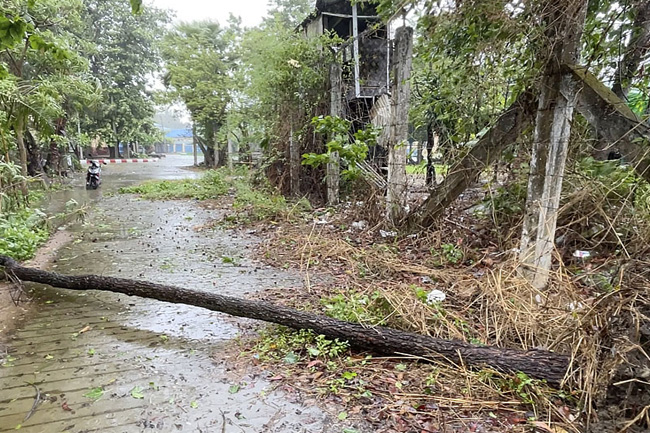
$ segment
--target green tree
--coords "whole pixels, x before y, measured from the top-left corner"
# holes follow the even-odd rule
[[[78,25],[81,2],[77,0],[67,0],[59,1],[49,0],[36,2],[6,1],[0,7],[0,85],[3,90],[0,94],[0,107],[3,114],[0,118],[0,127],[5,147],[5,160],[8,156],[8,142],[5,138],[12,133],[17,146],[22,175],[34,175],[42,171],[41,143],[55,141],[54,136],[62,136],[68,114],[73,107],[65,102],[86,97],[93,92],[85,73],[87,65],[76,49],[76,44],[71,31]],[[59,16],[67,16],[65,21],[55,19]],[[28,192],[23,182],[23,193]]]
[[[160,68],[160,54],[156,41],[165,31],[165,26],[170,20],[168,12],[148,6],[144,8],[136,15],[132,14],[127,0],[89,0],[84,3],[83,19],[85,26],[79,38],[85,41],[83,51],[89,62],[92,75],[100,82],[103,89],[101,102],[96,108],[87,110],[82,118],[84,129],[94,136],[98,136],[110,146],[111,156],[115,156],[119,143],[123,144],[127,154],[134,143],[147,144],[156,138],[156,132],[153,122],[154,106],[149,84],[153,76]]]
[[[163,39],[162,50],[166,70],[163,81],[168,90],[168,97],[183,102],[189,111],[195,126],[195,136],[204,154],[206,165],[211,167],[223,164],[224,160],[219,151],[224,149],[223,142],[219,145],[219,139],[224,137],[229,105],[232,99],[233,74],[237,63],[237,53],[235,47],[235,39],[240,27],[237,20],[231,19],[229,27],[223,27],[217,22],[202,22],[184,23],[177,26]]]
[[[314,9],[314,2],[310,0],[271,0],[269,3],[269,10],[267,18],[265,18],[265,22],[268,23],[275,21],[279,21],[287,28],[293,29],[303,21]]]

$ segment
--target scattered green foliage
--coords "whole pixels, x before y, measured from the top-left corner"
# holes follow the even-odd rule
[[[146,199],[157,200],[182,199],[186,198],[200,200],[212,199],[222,196],[228,192],[228,187],[223,172],[218,170],[212,170],[205,172],[199,179],[188,179],[155,181],[151,181],[135,186],[119,188],[119,192],[124,194],[128,193],[137,194]]]
[[[229,264],[237,265],[236,264],[236,262],[235,258],[227,256],[222,256],[222,263]]]
[[[0,214],[0,254],[8,256],[21,261],[33,257],[40,245],[47,240],[49,234],[46,215],[38,209],[25,208],[14,212],[6,214]]]
[[[283,326],[277,327],[268,327],[262,332],[259,340],[254,349],[256,353],[261,359],[265,358],[279,360],[285,360],[290,353],[294,363],[303,358],[313,358],[317,357],[327,359],[337,359],[349,350],[349,346],[347,342],[342,342],[337,339],[333,340],[328,339],[323,335],[318,335],[310,330],[301,330],[297,331]]]
[[[99,386],[92,389],[85,393],[84,396],[92,400],[96,400],[100,399],[103,395],[104,391],[103,387]]]
[[[141,387],[137,386],[136,386],[130,391],[130,395],[135,399],[143,399],[144,397],[143,391]]]
[[[379,291],[369,295],[356,294],[352,292],[343,292],[331,297],[321,299],[321,303],[325,308],[325,314],[334,318],[345,321],[370,325],[385,325],[385,321],[390,312],[388,304]]]

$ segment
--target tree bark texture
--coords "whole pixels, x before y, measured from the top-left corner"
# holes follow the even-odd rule
[[[436,176],[435,167],[433,159],[433,153],[435,141],[435,132],[433,122],[430,122],[427,126],[427,157],[426,172],[425,185],[429,188],[433,188],[436,184]],[[418,157],[421,157],[420,152]]]
[[[204,156],[204,161],[206,168],[212,168],[216,166],[215,161],[215,155],[214,148],[206,144],[202,138],[197,135],[193,136],[196,137],[197,143],[201,149]]]
[[[227,165],[229,170],[232,170],[234,161],[233,159],[235,154],[234,143],[231,138],[227,138],[227,142],[226,146],[227,150]]]
[[[16,140],[19,151],[21,170],[21,174],[25,179],[28,175],[27,160],[27,152],[25,144],[24,135],[25,122],[23,116],[19,116],[16,120],[15,126]],[[23,195],[26,196],[28,195],[28,191],[27,187],[26,180],[21,181],[21,190]]]
[[[300,145],[300,140],[295,139],[294,135],[293,124],[291,124],[289,136],[290,169],[290,187],[291,195],[298,198],[300,195],[300,180],[301,168]]]
[[[573,80],[561,73],[561,65],[567,63],[575,63],[579,54],[579,44],[584,24],[587,4],[587,0],[575,0],[562,4],[550,1],[547,5],[549,12],[545,19],[548,24],[546,34],[549,53],[541,86],[536,120],[525,211],[521,237],[519,259],[521,263],[520,272],[534,286],[542,290],[547,284],[550,273],[558,211],[575,103],[575,86]]]
[[[410,90],[410,83],[413,43],[413,29],[409,27],[401,27],[396,30],[395,37],[393,55],[394,62],[392,70],[393,75],[391,86],[391,114],[390,137],[388,145],[388,170],[386,204],[386,215],[389,221],[397,223],[404,217],[407,195],[406,156],[408,133],[408,117]]]
[[[50,141],[49,152],[48,164],[50,173],[52,173],[58,176],[62,176],[61,161],[61,156],[58,143],[53,137]],[[55,135],[60,137],[65,135],[65,130],[67,122],[67,118],[61,117],[56,120],[55,131]]]
[[[193,122],[192,129],[192,137],[193,151],[193,155],[194,167],[198,166],[198,157],[196,131],[196,126]]]
[[[409,354],[427,359],[466,365],[479,368],[485,366],[504,372],[523,372],[531,377],[546,380],[555,386],[561,383],[569,367],[569,356],[541,350],[518,350],[476,345],[454,340],[444,340],[384,327],[369,327],[259,301],[247,300],[205,292],[135,280],[91,275],[69,276],[21,266],[11,258],[0,256],[0,265],[9,273],[19,279],[74,290],[101,290],[169,302],[195,306],[240,317],[245,317],[274,323],[297,329],[310,329],[329,338],[347,341],[352,346],[384,354]]]
[[[327,200],[328,205],[338,205],[340,196],[340,160],[338,152],[332,152],[326,168]],[[330,115],[333,117],[341,117],[343,112],[342,103],[343,86],[341,65],[335,62],[330,65]]]
[[[499,117],[494,125],[487,131],[464,157],[450,168],[444,180],[436,186],[427,199],[410,213],[407,219],[407,225],[411,228],[430,227],[443,213],[448,206],[457,198],[473,183],[477,180],[481,172],[490,164],[499,158],[504,148],[516,141],[520,134],[532,124],[532,115],[535,103],[535,99],[531,92],[523,92],[511,106]]]

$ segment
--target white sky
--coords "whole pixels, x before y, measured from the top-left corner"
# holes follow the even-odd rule
[[[171,9],[176,11],[176,16],[175,21],[215,20],[225,25],[230,13],[241,17],[243,25],[249,27],[258,25],[266,14],[268,7],[267,0],[160,0],[146,0],[145,2],[160,8]]]

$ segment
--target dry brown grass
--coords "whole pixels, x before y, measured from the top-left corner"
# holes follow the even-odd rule
[[[432,235],[425,239],[410,239],[388,243],[376,243],[376,239],[349,241],[348,235],[314,225],[309,231],[302,227],[281,230],[265,248],[271,248],[271,257],[281,257],[308,275],[316,268],[332,272],[339,288],[346,288],[341,292],[372,293],[379,292],[391,308],[385,320],[388,325],[437,337],[522,349],[542,348],[572,355],[571,367],[563,386],[565,399],[538,382],[531,387],[534,410],[550,419],[567,422],[576,431],[583,428],[586,421],[592,419],[594,407],[605,405],[613,381],[634,381],[635,375],[629,373],[643,368],[643,357],[648,355],[640,342],[643,328],[649,323],[650,277],[644,271],[649,263],[631,262],[621,268],[610,292],[598,291],[580,284],[563,267],[556,272],[548,289],[543,292],[535,289],[517,275],[515,260],[506,259],[496,263],[492,259],[479,260],[471,267],[437,267],[432,263],[430,247],[439,247],[442,236]],[[509,380],[493,373],[471,371],[460,365],[450,369],[447,365],[440,379],[449,388],[470,390],[461,400],[471,401],[474,408],[495,407],[485,402],[517,400],[522,404],[522,398],[503,386]],[[444,290],[448,299],[441,305],[428,305],[417,296],[415,288]],[[619,410],[641,410],[630,406]],[[431,279],[423,282],[423,276]]]

